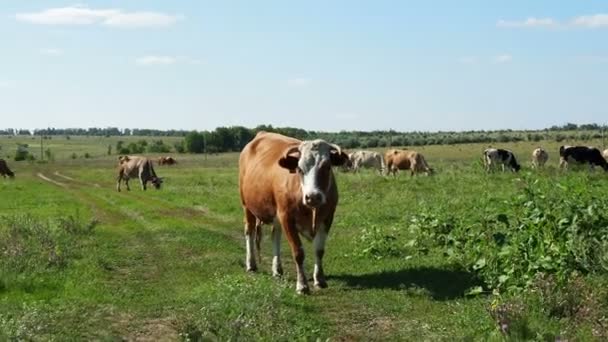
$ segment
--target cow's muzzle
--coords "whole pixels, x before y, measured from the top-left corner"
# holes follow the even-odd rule
[[[303,198],[303,201],[306,206],[313,208],[317,208],[324,204],[325,200],[325,196],[320,192],[310,192],[312,193],[305,194]]]

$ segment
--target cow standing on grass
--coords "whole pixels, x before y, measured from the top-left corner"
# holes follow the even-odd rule
[[[246,249],[246,270],[257,271],[255,254],[256,246],[259,257],[259,241],[262,223],[273,224],[272,234],[273,256],[272,271],[274,276],[280,276],[283,272],[280,256],[281,233],[284,232],[289,243],[296,266],[297,278],[297,292],[305,294],[310,292],[304,268],[304,252],[300,235],[313,240],[315,252],[315,263],[313,275],[314,285],[320,288],[327,287],[322,263],[326,239],[331,226],[338,201],[338,191],[332,167],[343,165],[349,157],[337,146],[320,139],[302,141],[275,133],[259,132],[254,139],[245,146],[240,155],[239,164],[239,185],[241,202],[244,210]]]
[[[395,176],[399,170],[410,170],[412,176],[418,173],[424,172],[427,176],[433,173],[433,169],[429,167],[423,155],[416,151],[410,150],[404,150],[390,149],[385,154],[386,171],[387,175],[391,173]]]
[[[487,173],[493,170],[499,165],[501,165],[503,173],[507,167],[511,169],[514,172],[520,171],[521,167],[518,163],[512,151],[507,150],[503,149],[489,148],[483,151],[484,163]]]
[[[130,178],[136,178],[140,181],[142,189],[145,191],[147,187],[147,182],[151,182],[156,189],[160,189],[162,182],[162,178],[157,177],[151,161],[147,158],[139,156],[120,156],[119,159],[117,183],[117,191],[121,191],[120,184],[121,186],[121,181],[124,181],[128,191],[130,191],[129,182]]]
[[[589,164],[591,170],[596,166],[600,166],[606,171],[608,171],[608,164],[605,159],[597,148],[589,146],[564,146],[560,146],[559,152],[560,156],[560,168],[564,169],[568,168],[569,163]]]
[[[549,157],[547,152],[543,149],[541,147],[537,147],[532,153],[532,164],[534,168],[542,168],[546,162],[547,162]]]
[[[349,159],[351,167],[354,172],[358,172],[362,168],[369,168],[374,169],[378,171],[383,174],[386,167],[384,157],[380,153],[371,151],[365,151],[361,150],[349,154]]]
[[[4,179],[5,178],[7,177],[14,178],[14,172],[13,172],[9,169],[8,165],[4,159],[0,159],[0,175],[2,175]]]
[[[158,165],[173,165],[177,164],[177,162],[173,157],[167,156],[163,156],[158,158]]]

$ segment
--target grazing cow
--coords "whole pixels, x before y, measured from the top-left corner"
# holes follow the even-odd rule
[[[542,168],[544,165],[548,160],[549,156],[547,152],[543,148],[539,147],[532,152],[532,163],[533,167],[538,168]]]
[[[157,177],[151,161],[147,158],[139,156],[120,156],[119,159],[117,183],[117,191],[121,191],[120,185],[123,179],[128,191],[130,191],[129,182],[129,178],[139,178],[143,190],[146,190],[147,182],[151,182],[156,189],[160,189],[162,182],[162,178]]]
[[[286,236],[296,265],[297,277],[297,293],[310,293],[304,269],[304,251],[300,238],[300,234],[313,242],[315,251],[315,263],[313,277],[315,286],[324,289],[327,285],[322,264],[326,239],[333,219],[338,200],[338,191],[332,167],[343,165],[349,157],[338,146],[319,139],[302,141],[274,133],[260,132],[242,150],[239,160],[239,185],[241,201],[244,211],[246,246],[246,267],[248,271],[257,271],[255,249],[261,233],[260,225],[272,223],[273,258],[272,271],[274,276],[280,276],[283,272],[280,257],[280,243],[282,231]]]
[[[508,166],[514,172],[520,171],[521,167],[518,163],[512,151],[503,149],[489,148],[483,151],[484,161],[485,167],[487,172],[494,170],[496,166],[501,165],[503,173]]]
[[[429,167],[423,155],[418,152],[411,150],[402,150],[392,149],[385,152],[386,173],[388,174],[392,172],[395,177],[398,170],[410,170],[412,176],[423,171],[427,176],[433,173],[433,169]]]
[[[379,153],[371,151],[357,151],[349,154],[349,160],[352,165],[351,167],[354,172],[358,172],[362,168],[371,168],[377,170],[381,173],[383,173],[385,168],[385,164],[384,157]]]
[[[169,156],[168,157],[164,157],[162,156],[158,158],[158,164],[161,165],[172,165],[177,164],[177,162],[174,158]]]
[[[5,160],[4,159],[0,159],[0,175],[2,175],[4,179],[5,178],[8,176],[8,177],[12,178],[14,177],[14,173],[10,170]]]
[[[608,164],[605,159],[597,148],[589,146],[560,146],[559,152],[560,156],[560,168],[567,169],[570,162],[581,164],[588,164],[592,170],[595,165],[600,166],[606,171],[608,171]]]

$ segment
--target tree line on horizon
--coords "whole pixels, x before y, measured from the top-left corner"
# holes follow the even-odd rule
[[[0,130],[0,135],[32,135],[50,138],[54,136],[64,136],[68,139],[72,136],[126,136],[140,136],[142,140],[126,144],[120,141],[114,151],[120,153],[169,152],[214,153],[240,151],[259,131],[276,132],[302,140],[320,138],[339,145],[346,149],[402,146],[447,145],[471,143],[501,143],[523,141],[540,141],[587,140],[603,138],[605,127],[597,124],[581,124],[567,123],[561,126],[555,125],[543,130],[510,130],[445,131],[429,132],[420,131],[406,132],[399,132],[392,130],[324,132],[307,130],[291,127],[274,127],[270,125],[260,125],[254,128],[248,128],[241,126],[219,127],[212,131],[161,130],[147,129],[87,128],[56,129],[56,128],[39,129],[32,131],[24,129],[8,129]],[[183,141],[179,141],[170,146],[157,139],[149,143],[142,137],[184,137]]]

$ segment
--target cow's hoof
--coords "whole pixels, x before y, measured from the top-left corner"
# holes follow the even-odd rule
[[[281,268],[275,268],[277,269],[273,269],[273,277],[282,277],[283,275],[283,269]]]
[[[303,287],[298,287],[297,289],[297,293],[300,295],[309,295],[310,293],[310,288],[307,286]]]
[[[325,288],[329,287],[328,286],[327,282],[324,280],[318,280],[320,281],[315,281],[314,286],[315,284],[315,287],[324,289]]]
[[[257,271],[257,266],[249,266],[251,267],[247,267],[246,271],[252,273],[258,272]]]

